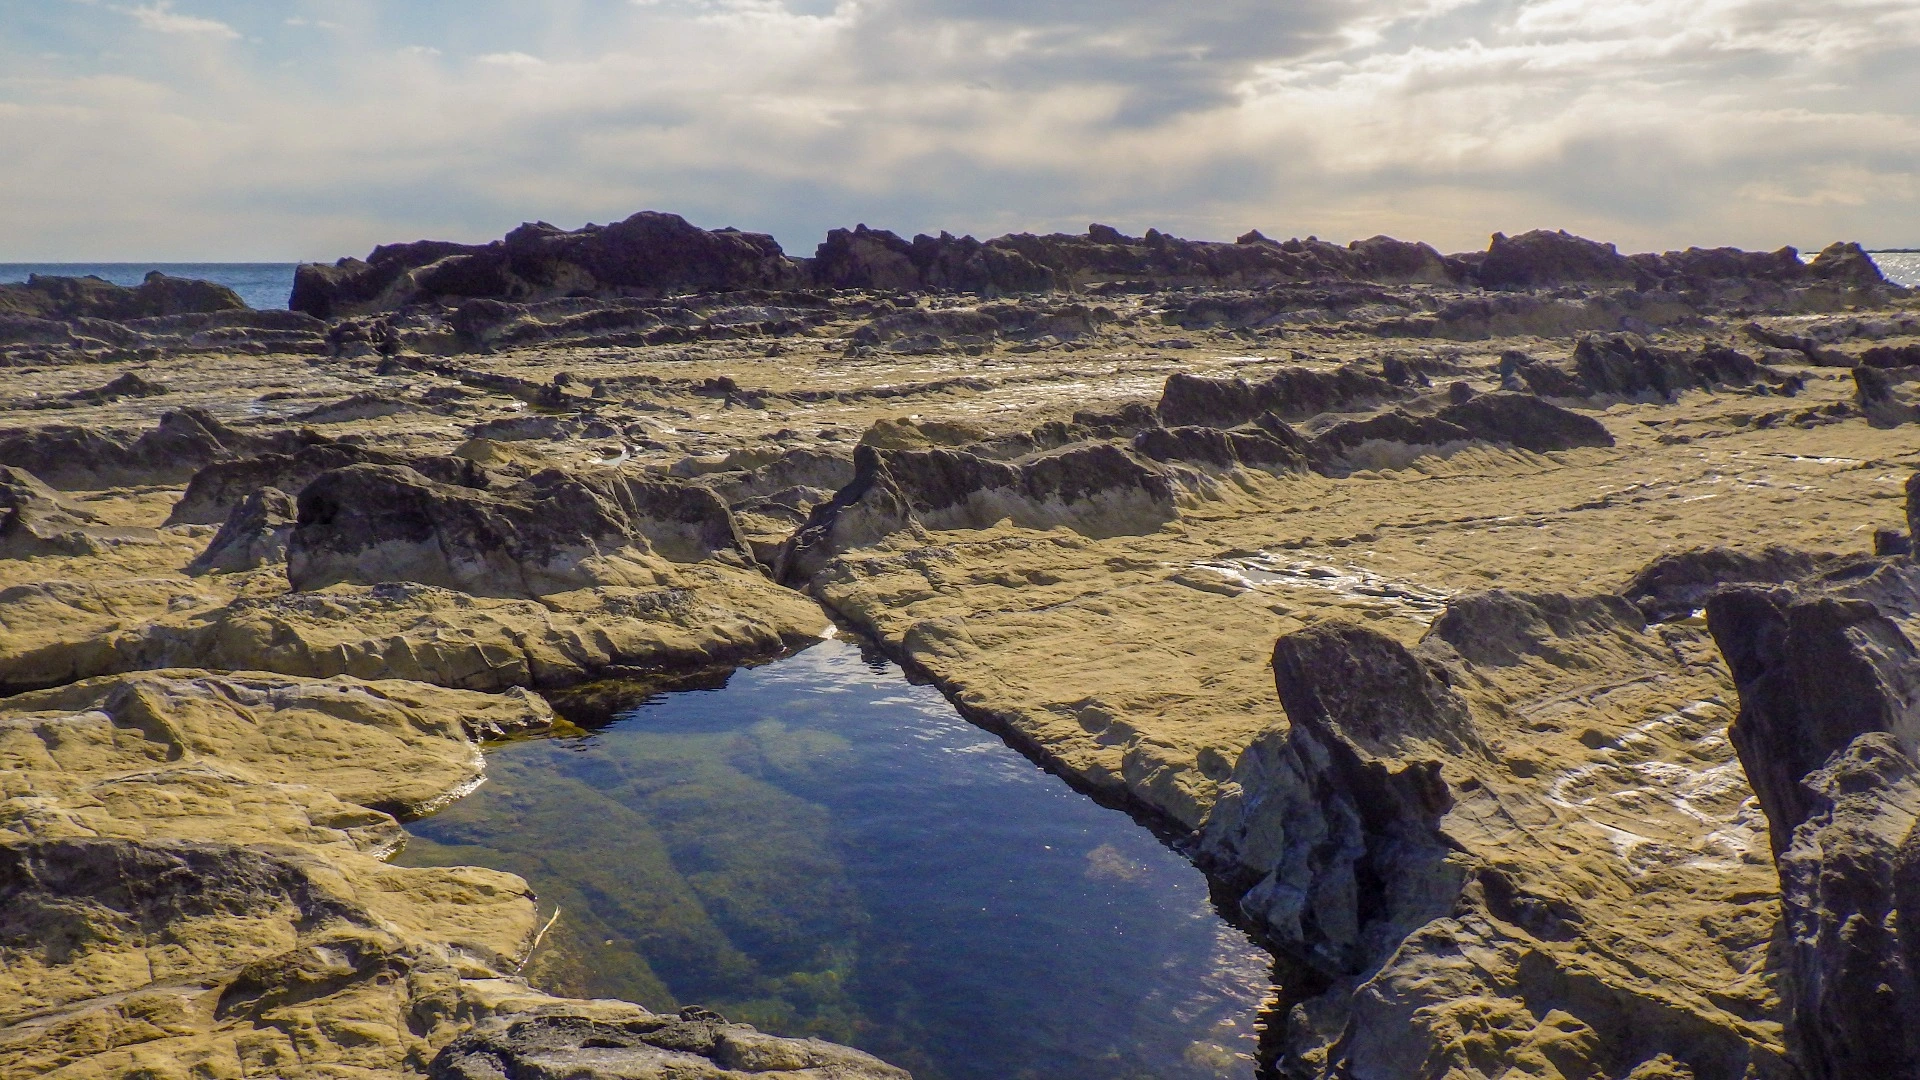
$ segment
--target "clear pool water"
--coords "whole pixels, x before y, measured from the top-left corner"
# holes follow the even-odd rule
[[[483,864],[527,876],[547,911],[562,912],[527,972],[539,986],[565,994],[624,997],[660,1009],[697,1002],[779,1034],[825,1036],[870,1050],[928,1080],[1252,1077],[1257,1017],[1271,990],[1270,959],[1217,914],[1200,873],[1126,815],[1097,805],[962,718],[933,688],[910,686],[895,665],[832,640],[789,658],[732,674],[722,688],[674,692],[636,703],[590,735],[516,742],[489,750],[489,783],[445,811],[409,826],[414,837],[399,860],[414,865]]]

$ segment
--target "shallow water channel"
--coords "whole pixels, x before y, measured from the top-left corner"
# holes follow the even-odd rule
[[[526,972],[542,988],[571,995],[621,997],[661,1010],[698,1003],[780,1035],[815,1035],[867,1049],[928,1079],[1253,1077],[1256,1015],[1271,990],[1270,959],[1216,913],[1201,874],[1126,815],[1097,805],[963,718],[931,687],[909,685],[898,667],[841,640],[760,667],[734,672],[721,688],[677,691],[635,701],[589,735],[513,742],[489,750],[489,781],[474,794],[410,828],[414,838],[397,861],[411,865],[480,864],[520,873],[536,888],[543,921],[557,903],[561,913]]]

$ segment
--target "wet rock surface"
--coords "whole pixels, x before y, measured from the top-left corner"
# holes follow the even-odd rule
[[[1112,231],[989,239],[838,231],[805,260],[760,237],[649,215],[593,230],[527,226],[495,245],[406,244],[303,274],[295,312],[116,308],[86,287],[35,290],[0,319],[0,754],[1,888],[0,1072],[421,1075],[469,1031],[472,1063],[669,1053],[634,1033],[724,1024],[548,998],[514,976],[538,927],[523,882],[498,872],[389,866],[398,824],[477,780],[476,742],[549,723],[539,692],[764,658],[840,624],[857,630],[1030,756],[1183,841],[1283,964],[1273,1068],[1286,1077],[1659,1076],[1761,1080],[1910,1071],[1907,943],[1900,935],[1913,807],[1908,503],[1914,300],[1847,244],[1814,257],[1714,249],[1635,255],[1560,233],[1522,234],[1460,256],[1390,239],[1200,242]],[[816,1046],[801,1075],[886,1075]],[[714,1040],[673,1067],[737,1074]],[[204,904],[167,884],[188,872],[209,882]]]

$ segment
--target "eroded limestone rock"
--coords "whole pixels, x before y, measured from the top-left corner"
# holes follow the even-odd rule
[[[1045,529],[1060,526],[1097,536],[1151,531],[1177,516],[1175,485],[1170,478],[1111,443],[1085,443],[1001,463],[958,450],[886,451],[867,446],[856,448],[854,481],[813,512],[782,554],[781,576],[792,580],[810,576],[834,555],[903,530],[983,528],[1007,518],[1019,527]]]
[[[215,571],[242,571],[285,562],[288,538],[296,521],[297,508],[293,497],[275,487],[266,487],[255,491],[234,505],[227,518],[206,549],[188,568],[189,574]]]
[[[105,525],[91,512],[60,495],[28,471],[14,466],[0,466],[0,559],[27,559],[50,555],[84,555],[97,553],[117,543],[154,541],[153,530]]]
[[[404,466],[356,465],[322,474],[300,492],[298,522],[289,541],[289,581],[301,591],[343,582],[369,584],[401,580],[443,586],[482,596],[535,596],[599,585],[650,586],[660,582],[662,563],[695,562],[724,554],[742,563],[750,556],[725,504],[706,487],[614,472],[581,476],[548,469],[498,493],[439,483]]]
[[[1859,582],[1831,573],[1799,589],[1730,588],[1711,597],[1708,621],[1739,686],[1741,709],[1731,734],[1766,813],[1781,882],[1790,1043],[1806,1075],[1823,1080],[1860,1076],[1920,1077],[1920,1044],[1911,1022],[1920,1009],[1920,940],[1905,923],[1920,908],[1920,766],[1920,653],[1883,607],[1909,615],[1915,610],[1911,591],[1895,606],[1885,589],[1865,590],[1881,602],[1858,598]]]

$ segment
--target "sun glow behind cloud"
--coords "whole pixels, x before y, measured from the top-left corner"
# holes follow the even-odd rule
[[[1222,238],[1247,229],[1346,238],[1387,231],[1456,248],[1482,245],[1489,231],[1563,226],[1634,246],[1920,241],[1920,0],[1620,0],[1313,0],[1166,5],[1158,0],[464,0],[154,0],[45,0],[0,9],[0,185],[0,258],[329,257],[419,235],[482,240],[531,217],[573,226],[650,207],[771,232],[802,253],[829,227],[862,221],[903,231],[1083,228],[1088,220]]]

